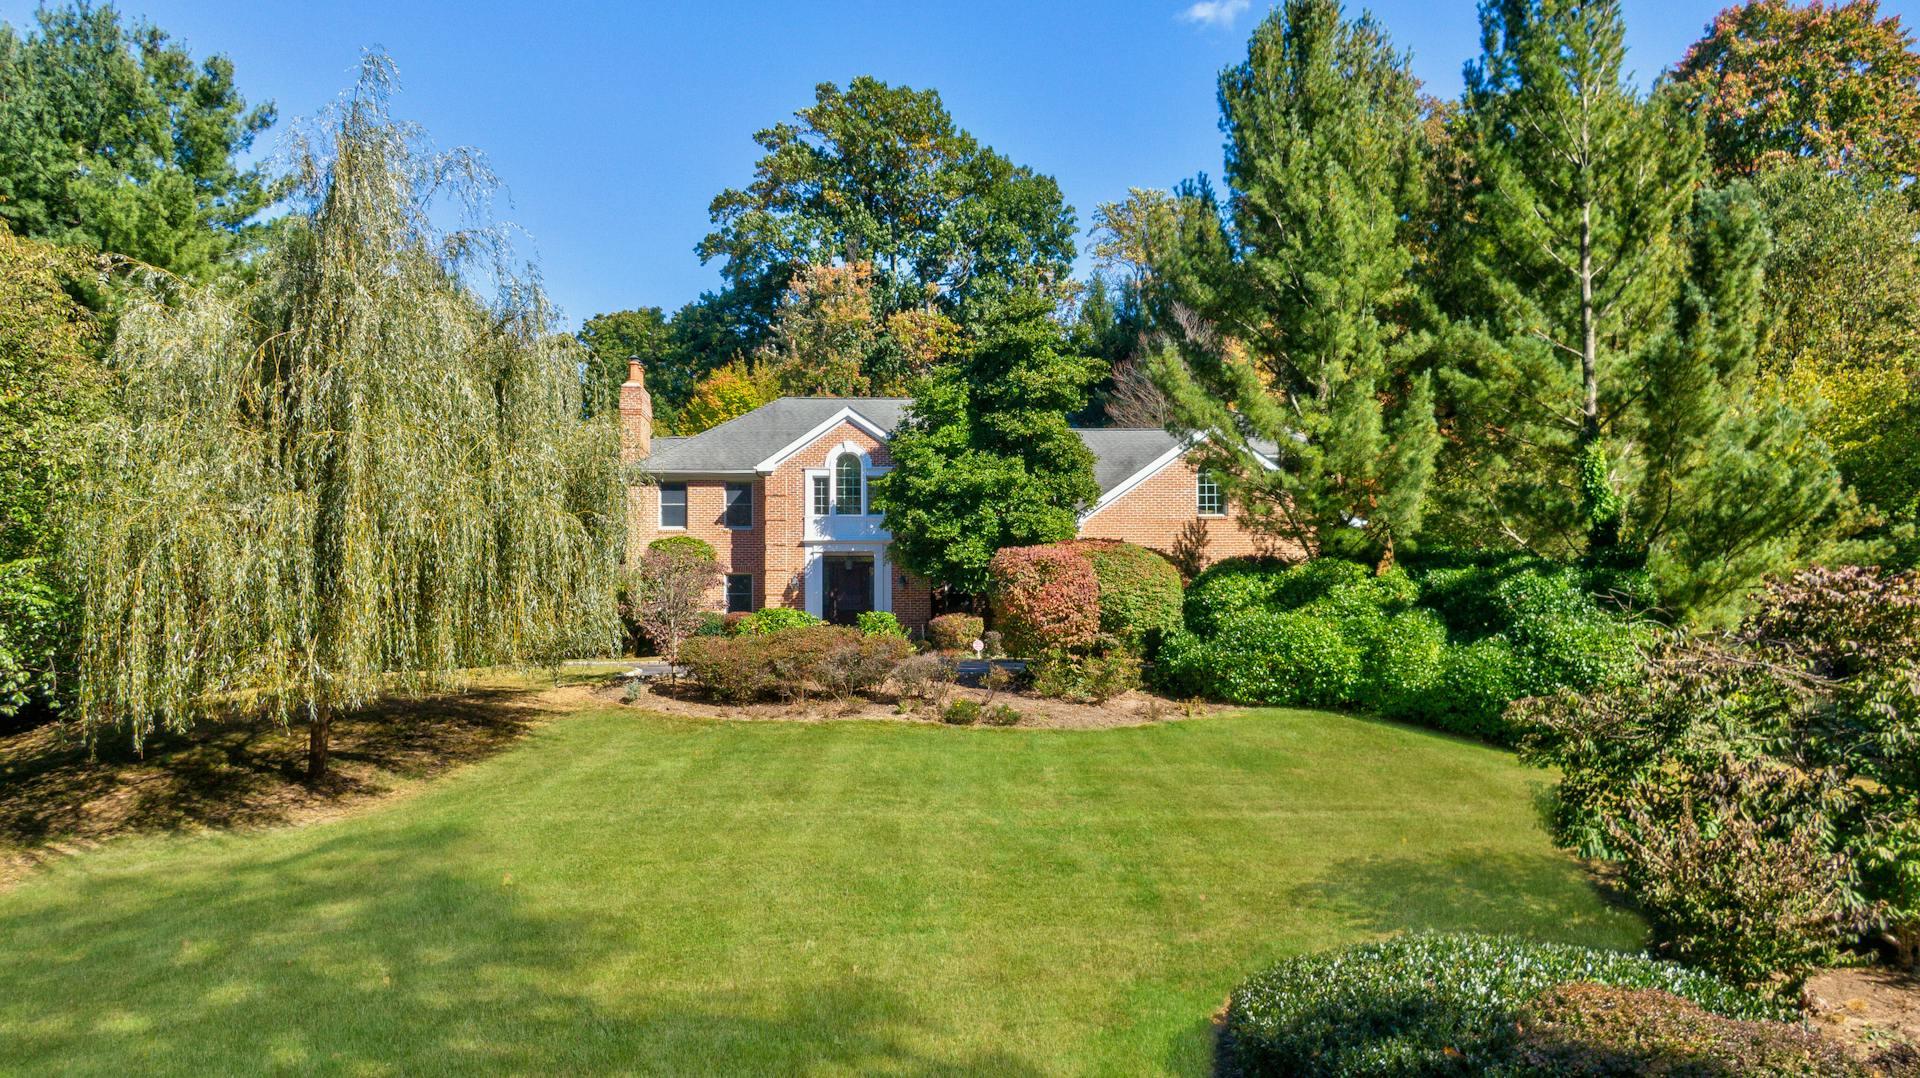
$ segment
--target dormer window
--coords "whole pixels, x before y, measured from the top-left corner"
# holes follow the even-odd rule
[[[838,515],[860,515],[864,513],[864,478],[861,460],[855,454],[845,453],[838,457],[834,466],[834,497],[833,512]]]

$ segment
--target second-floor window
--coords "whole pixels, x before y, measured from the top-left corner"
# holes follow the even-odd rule
[[[662,483],[659,488],[660,506],[660,528],[686,528],[688,521],[687,485],[683,483]]]
[[[811,494],[813,515],[824,516],[830,514],[832,505],[830,479],[823,475],[813,477]]]
[[[851,452],[838,457],[835,466],[835,486],[834,513],[842,515],[858,515],[864,513],[864,479],[860,459]]]
[[[725,488],[725,495],[723,523],[727,528],[742,529],[751,528],[753,524],[753,486],[748,483],[726,483]]]
[[[1197,513],[1202,516],[1222,516],[1225,512],[1225,504],[1222,489],[1214,475],[1203,471],[1198,474],[1197,499]]]

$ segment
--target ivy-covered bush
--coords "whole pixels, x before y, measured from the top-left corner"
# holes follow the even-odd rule
[[[681,551],[709,561],[717,560],[717,554],[712,545],[704,540],[692,535],[676,535],[653,539],[646,548],[650,552],[664,552]]]
[[[1006,647],[1015,655],[1036,655],[1055,649],[1069,650],[1092,647],[1100,633],[1098,581],[1091,563],[1083,553],[1063,544],[1002,548],[989,563],[990,595],[997,628],[1004,634]]]
[[[1785,1017],[1780,1006],[1701,972],[1640,956],[1502,937],[1415,935],[1348,949],[1293,958],[1253,977],[1230,995],[1221,1050],[1231,1072],[1247,1075],[1373,1076],[1498,1073],[1513,1060],[1518,1040],[1518,1015],[1530,1000],[1557,986],[1580,983],[1669,992],[1719,1016],[1747,1020]]]
[[[733,627],[737,634],[745,636],[773,634],[788,629],[812,627],[823,624],[821,619],[803,610],[781,607],[767,607],[744,616]]]
[[[981,639],[985,628],[984,618],[966,613],[949,613],[931,619],[928,625],[928,638],[935,648],[948,651],[957,650],[969,650],[974,640]]]
[[[1113,636],[1131,656],[1145,656],[1166,635],[1182,626],[1183,595],[1179,571],[1169,560],[1155,552],[1133,544],[1106,540],[1080,540],[1065,545],[1082,552],[1092,565],[1097,582],[1100,632]]]

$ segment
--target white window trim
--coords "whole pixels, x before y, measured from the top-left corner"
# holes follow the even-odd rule
[[[850,407],[844,407],[832,416],[776,452],[755,465],[755,470],[763,474],[771,473],[783,463],[844,422],[851,423],[882,443],[889,439],[888,432]]]
[[[1202,469],[1195,469],[1195,506],[1196,516],[1202,519],[1222,519],[1228,516],[1226,495],[1218,480],[1214,480],[1215,493],[1220,502],[1220,509],[1215,511],[1205,511],[1200,506],[1201,484],[1206,481],[1207,472]]]
[[[801,478],[801,493],[808,518],[816,520],[831,518],[858,519],[879,517],[883,515],[872,510],[871,486],[873,479],[890,471],[889,467],[874,465],[870,451],[848,440],[829,450],[823,467],[806,469]],[[837,512],[840,494],[836,467],[841,458],[847,455],[857,456],[861,466],[861,513],[845,514]],[[828,494],[828,512],[824,515],[816,513],[813,497],[813,485],[816,478],[826,479]]]

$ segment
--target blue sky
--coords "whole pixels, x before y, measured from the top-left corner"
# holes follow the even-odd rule
[[[691,249],[708,228],[707,205],[719,189],[748,183],[757,153],[750,135],[811,101],[813,85],[863,74],[940,91],[958,123],[1014,160],[1057,177],[1084,230],[1097,203],[1122,197],[1129,186],[1167,186],[1201,170],[1218,173],[1221,155],[1213,81],[1220,68],[1242,56],[1247,35],[1268,4],[1239,0],[1109,0],[1105,2],[741,2],[523,5],[490,2],[122,0],[123,10],[147,17],[201,54],[228,53],[249,100],[273,99],[285,118],[313,113],[350,84],[361,48],[379,44],[393,56],[403,79],[400,113],[425,125],[439,144],[479,147],[508,186],[499,215],[519,226],[569,327],[597,312],[647,304],[675,308],[718,282],[716,264],[701,265]],[[1477,22],[1471,0],[1379,0],[1371,5],[1432,91],[1449,95],[1459,90],[1461,65],[1478,52]],[[1626,0],[1631,66],[1644,82],[1675,61],[1721,5],[1717,0]],[[30,21],[32,3],[0,0],[0,18],[17,26]],[[1915,25],[1920,0],[1883,0],[1882,8]]]

